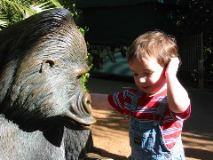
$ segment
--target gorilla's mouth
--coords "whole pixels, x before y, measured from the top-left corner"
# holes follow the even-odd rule
[[[82,124],[83,125],[90,125],[96,122],[96,120],[92,115],[91,98],[89,94],[87,93],[85,94],[84,94],[83,98],[78,98],[78,99],[77,103],[78,102],[76,106],[71,106],[70,111],[66,113],[66,116],[70,118],[78,123]],[[79,97],[81,97],[80,95]]]

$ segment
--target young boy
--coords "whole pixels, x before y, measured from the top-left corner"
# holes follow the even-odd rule
[[[92,100],[92,106],[97,109],[102,109],[113,108],[122,114],[126,114],[131,117],[129,129],[131,152],[130,160],[184,160],[184,152],[181,138],[181,134],[184,120],[186,120],[190,115],[191,109],[190,100],[186,91],[179,81],[176,75],[180,63],[179,59],[177,46],[175,39],[164,33],[159,31],[150,31],[138,37],[132,44],[129,49],[128,56],[128,63],[130,68],[133,73],[134,79],[137,89],[126,89],[113,94],[114,95],[96,94],[91,94]]]

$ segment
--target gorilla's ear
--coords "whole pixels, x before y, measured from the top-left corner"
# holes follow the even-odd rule
[[[46,60],[42,62],[40,68],[39,73],[41,73],[48,70],[49,69],[53,67],[54,67],[55,63],[55,61],[51,60]]]

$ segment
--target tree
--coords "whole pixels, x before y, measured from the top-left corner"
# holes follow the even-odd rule
[[[15,23],[24,19],[32,15],[48,9],[59,7],[63,7],[62,6],[58,0],[17,0],[0,0],[0,29],[4,28]]]
[[[213,78],[213,29],[212,31],[213,25],[213,1],[209,0],[190,0],[192,1],[184,0],[176,0],[177,6],[176,10],[172,11],[172,17],[174,22],[176,23],[177,33],[186,35],[189,34],[198,34],[202,33],[203,37],[203,55],[205,60],[204,65],[205,72],[205,76],[208,80]]]

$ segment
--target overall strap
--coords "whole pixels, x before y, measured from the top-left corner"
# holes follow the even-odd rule
[[[160,125],[164,124],[163,123],[163,119],[165,115],[166,110],[168,106],[167,99],[167,97],[160,97],[158,98],[159,104],[157,108],[157,112],[155,116],[156,116],[156,119],[155,120],[159,122]]]
[[[126,97],[130,97],[131,101],[131,103],[127,104],[127,108],[131,111],[135,111],[137,109],[138,101],[139,97],[141,97],[141,93],[138,91],[134,94],[130,92],[126,92],[125,95]]]

